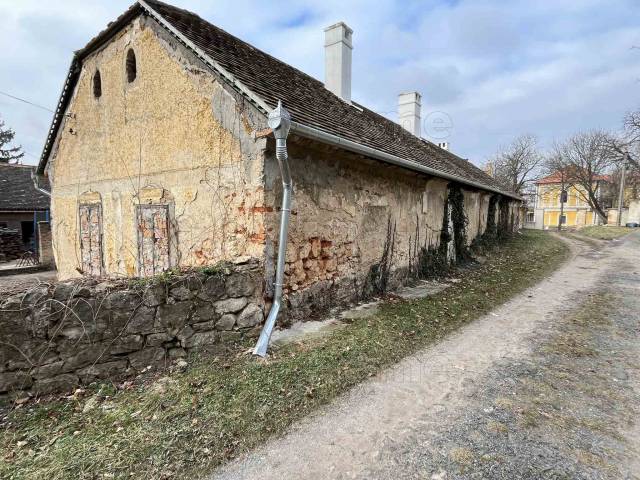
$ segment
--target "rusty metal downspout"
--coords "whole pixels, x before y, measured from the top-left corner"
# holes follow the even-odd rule
[[[289,167],[286,141],[291,125],[291,120],[288,112],[279,100],[277,107],[268,115],[268,123],[274,134],[276,141],[276,154],[282,178],[283,192],[276,271],[273,302],[264,326],[253,352],[256,356],[266,357],[271,335],[281,307],[283,290],[285,261],[291,205],[292,191],[292,181]]]

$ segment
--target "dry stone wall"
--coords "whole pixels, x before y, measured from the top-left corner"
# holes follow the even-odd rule
[[[262,272],[258,261],[250,261],[245,264],[226,267],[212,274],[194,273],[161,277],[149,282],[113,281],[78,281],[38,286],[26,292],[4,299],[0,306],[0,396],[15,391],[43,394],[70,390],[76,386],[102,379],[115,379],[138,373],[149,366],[162,366],[193,351],[200,350],[215,354],[223,352],[244,337],[257,335],[264,317],[263,286]]]

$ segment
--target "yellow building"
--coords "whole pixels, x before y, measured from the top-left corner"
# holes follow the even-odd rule
[[[536,228],[541,229],[557,228],[559,223],[567,227],[579,227],[598,224],[602,222],[587,201],[587,191],[579,186],[565,185],[566,197],[563,207],[561,203],[562,189],[561,175],[553,174],[539,180],[536,184],[536,199],[533,222]],[[597,182],[604,181],[604,177]]]

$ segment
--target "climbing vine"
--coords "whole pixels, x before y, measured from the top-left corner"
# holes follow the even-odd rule
[[[490,197],[488,208],[487,220],[487,224],[485,234],[493,239],[497,234],[496,216],[497,206],[498,201],[500,196],[495,194]]]
[[[467,246],[467,227],[468,221],[464,207],[464,195],[459,185],[450,183],[448,197],[448,206],[451,210],[451,220],[453,228],[453,238],[455,249],[455,259],[456,263],[462,263],[470,260],[471,256]]]
[[[441,276],[445,274],[449,271],[449,264],[446,257],[446,250],[443,254],[442,248],[430,246],[428,247],[421,247],[417,259],[417,277],[421,279],[433,278]]]
[[[470,249],[481,252],[486,248],[494,246],[497,242],[498,238],[498,227],[496,223],[496,215],[499,201],[501,196],[499,194],[495,194],[490,197],[488,207],[486,227],[484,233],[475,238]]]
[[[393,258],[395,250],[396,222],[389,217],[388,221],[386,237],[384,242],[382,255],[379,262],[371,266],[364,284],[363,293],[363,297],[368,297],[372,295],[383,295],[388,290]]]
[[[416,258],[416,265],[414,270],[418,278],[430,278],[440,276],[449,271],[451,263],[463,263],[473,259],[467,244],[467,227],[468,221],[464,207],[464,195],[459,185],[451,184],[448,189],[447,198],[444,205],[441,229],[439,233],[440,240],[437,248],[428,243],[421,247]],[[450,242],[454,242],[455,259],[448,258],[448,253]]]
[[[499,239],[503,239],[506,237],[511,235],[512,229],[510,225],[510,221],[509,202],[506,198],[502,197],[500,203],[500,214],[498,224],[498,228],[497,235]]]
[[[447,255],[448,245],[452,238],[451,234],[449,230],[449,203],[448,198],[444,203],[443,217],[441,230],[440,233],[440,240],[438,249],[440,254],[446,259]]]

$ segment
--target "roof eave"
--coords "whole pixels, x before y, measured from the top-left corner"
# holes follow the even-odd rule
[[[477,188],[509,197],[523,202],[523,198],[512,193],[508,192],[477,182],[472,181],[455,175],[449,174],[403,158],[360,144],[306,125],[296,122],[292,122],[291,127],[292,131],[303,137],[318,141],[338,147],[398,166],[429,175],[452,181],[472,187]]]
[[[153,18],[183,44],[195,53],[198,58],[220,75],[265,114],[269,113],[270,107],[266,102],[247,87],[191,41],[155,10],[145,0],[138,0],[133,6],[93,40],[84,48],[76,52],[57,109],[38,168],[38,173],[43,175],[61,121],[68,104],[71,93],[70,83],[74,70],[74,65],[79,73],[81,62],[86,56],[105,43],[120,29],[133,18],[144,11]],[[292,129],[298,134],[356,152],[405,168],[503,195],[522,201],[521,197],[484,184],[446,173],[394,155],[386,153],[303,124],[292,122]]]

